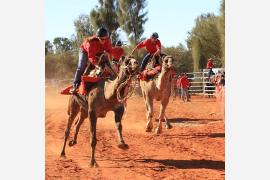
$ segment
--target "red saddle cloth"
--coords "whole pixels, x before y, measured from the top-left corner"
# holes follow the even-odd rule
[[[139,79],[145,81],[150,80],[148,79],[154,77],[157,73],[161,71],[161,66],[159,65],[154,68],[150,70],[145,69],[142,73],[141,73],[139,78],[141,78]]]
[[[92,82],[93,83],[99,82],[102,78],[103,77],[96,77],[82,76],[80,85],[78,89],[77,88],[77,93],[84,95],[86,95],[87,91],[86,93],[85,87],[86,83]],[[70,91],[70,90],[73,86],[71,85],[63,89],[60,93],[60,94],[65,95],[71,95],[69,91]]]

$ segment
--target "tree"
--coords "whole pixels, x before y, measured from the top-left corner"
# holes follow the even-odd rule
[[[219,33],[220,39],[221,55],[221,59],[222,67],[225,67],[225,0],[223,0],[221,1],[220,12],[220,16],[218,18],[217,24],[217,28]]]
[[[120,25],[119,24],[117,18],[117,12],[118,4],[116,0],[99,0],[99,6],[98,6],[90,12],[90,18],[95,30],[102,26],[108,29],[109,33],[109,35],[112,39],[112,42],[115,43],[118,39],[119,35],[117,34],[117,30]]]
[[[129,42],[133,45],[137,44],[141,39],[142,33],[143,35],[144,30],[143,26],[148,19],[146,18],[147,12],[144,12],[144,8],[146,7],[146,0],[119,0],[119,9],[117,13],[119,22],[123,30],[128,34],[129,38]]]
[[[164,53],[169,55],[173,56],[174,60],[175,60],[174,65],[175,63],[175,70],[178,72],[176,73],[191,72],[193,69],[192,59],[191,55],[190,51],[189,51],[180,43],[178,46],[174,47],[175,46],[169,47],[164,47],[162,48]]]
[[[56,37],[55,39],[54,37],[53,43],[55,47],[56,53],[61,53],[68,52],[72,50],[72,43],[68,38],[60,37]]]
[[[73,38],[74,47],[79,47],[85,37],[92,36],[94,33],[94,28],[90,21],[90,17],[87,15],[82,14],[82,15],[79,16],[77,20],[74,21],[75,30],[76,34]]]
[[[45,55],[47,55],[47,53],[53,53],[53,46],[49,40],[46,40],[45,43]]]
[[[207,14],[202,14],[201,16],[197,17],[195,26],[189,34],[189,36],[187,42],[189,49],[191,50],[194,63],[194,70],[202,69],[205,68],[206,62],[207,64],[207,59],[210,57],[214,58],[216,67],[221,66],[221,59],[222,55],[220,39],[220,35],[217,29],[217,17],[214,15],[209,13]]]

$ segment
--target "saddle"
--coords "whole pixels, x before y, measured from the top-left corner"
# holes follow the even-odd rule
[[[99,82],[104,79],[109,79],[116,75],[114,71],[111,68],[111,66],[108,61],[102,61],[104,62],[99,62],[100,65],[97,67],[93,66],[92,64],[88,62],[87,66],[82,76],[81,77],[81,82],[77,91],[78,94],[85,95],[89,94],[89,93],[94,86]],[[69,91],[73,86],[71,85],[62,90],[60,93],[64,95],[70,95]],[[97,56],[97,58],[101,59],[100,56]]]
[[[148,81],[154,79],[158,73],[159,74],[161,71],[161,56],[157,56],[153,57],[150,57],[151,59],[150,63],[149,61],[146,67],[140,75],[140,80],[144,81]]]

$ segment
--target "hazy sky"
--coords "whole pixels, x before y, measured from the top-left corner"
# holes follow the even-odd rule
[[[194,27],[196,17],[204,13],[213,13],[217,16],[219,14],[220,0],[148,0],[146,8],[148,12],[148,20],[144,26],[145,31],[144,32],[143,37],[149,37],[154,32],[158,32],[162,45],[167,46],[175,46],[181,43],[186,45],[187,33],[189,31]],[[52,42],[55,37],[65,37],[70,38],[72,34],[75,34],[74,20],[77,19],[80,14],[89,14],[92,9],[98,4],[97,0],[45,0],[45,40],[49,40]],[[124,33],[120,39],[126,42],[127,38]]]

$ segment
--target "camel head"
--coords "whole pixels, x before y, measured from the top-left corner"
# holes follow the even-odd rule
[[[125,57],[121,63],[120,69],[123,71],[124,71],[125,74],[128,74],[133,76],[138,74],[139,72],[139,64],[137,60],[132,57]]]
[[[166,72],[172,69],[173,69],[174,65],[173,62],[174,64],[174,60],[172,56],[168,55],[164,55],[162,58],[162,70]]]

